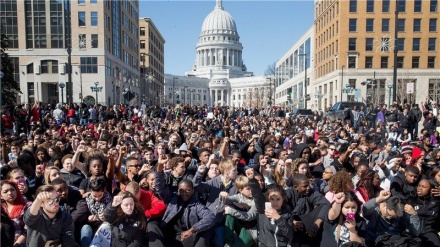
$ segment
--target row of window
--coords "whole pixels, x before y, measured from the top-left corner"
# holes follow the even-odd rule
[[[375,12],[375,1],[376,3],[379,1],[369,0],[365,1],[361,0],[362,1],[354,0],[350,0],[349,5],[349,11],[356,14],[358,6],[358,2],[365,3],[366,5],[366,11],[367,13],[371,13]],[[423,11],[423,7],[422,0],[413,0],[413,11],[417,13],[419,13]],[[396,0],[397,2],[397,8],[398,12],[406,12],[406,0]],[[430,0],[429,7],[429,11],[432,12],[437,12],[438,10],[438,0]],[[382,0],[382,12],[386,13],[390,12],[390,0]]]
[[[80,5],[84,5],[86,2],[86,0],[78,0],[78,4]],[[91,4],[97,4],[98,0],[89,0]]]
[[[78,14],[78,26],[81,27],[85,27],[86,25],[86,12],[83,11],[79,11]],[[94,11],[91,11],[90,14],[90,26],[98,26],[98,12]]]
[[[387,56],[382,56],[380,59],[380,68],[390,68],[394,65],[389,63],[389,57]],[[421,61],[419,56],[413,56],[411,59],[411,68],[420,68],[421,65]],[[357,61],[358,57],[356,56],[349,56],[348,59],[348,68],[357,68]],[[426,62],[427,68],[435,68],[436,62],[436,57],[434,56],[428,56]],[[365,68],[373,68],[374,57],[370,56],[366,56],[368,57],[365,57]],[[406,67],[404,65],[404,57],[398,55],[397,60],[397,67],[400,68]]]
[[[375,48],[383,52],[390,51],[393,45],[390,38],[381,38],[380,40],[376,40],[376,47],[374,43],[376,39],[370,38],[365,38],[365,51],[373,51]],[[405,51],[405,38],[398,38],[395,43],[395,47],[396,47],[398,51]],[[427,44],[428,51],[436,51],[437,38],[428,38],[428,46]],[[349,38],[348,47],[349,51],[357,51],[357,38]],[[420,51],[421,38],[413,38],[412,51]]]
[[[413,19],[413,32],[420,32],[421,30],[422,23],[422,19],[416,18],[417,19]],[[349,19],[349,32],[356,32],[358,31],[357,24],[357,19],[353,18]],[[432,18],[430,19],[429,20],[429,32],[437,32],[437,18]],[[367,20],[366,18],[366,32],[373,32],[374,30],[374,20],[376,20],[372,18],[368,18]],[[397,24],[397,28],[398,32],[405,32],[406,23],[406,19],[398,19]],[[390,19],[382,19],[382,26],[381,31],[384,32],[389,32],[390,30]]]

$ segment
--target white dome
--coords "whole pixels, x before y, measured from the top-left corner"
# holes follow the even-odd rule
[[[218,33],[231,34],[237,34],[237,30],[235,22],[231,15],[223,9],[222,5],[221,0],[217,0],[216,7],[205,19],[202,26],[201,34],[214,34]]]

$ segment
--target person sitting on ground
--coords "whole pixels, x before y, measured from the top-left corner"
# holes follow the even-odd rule
[[[401,201],[398,197],[394,196],[391,197],[391,192],[388,190],[382,190],[378,197],[371,199],[363,205],[363,216],[367,221],[367,233],[365,238],[367,246],[374,245],[375,241],[382,235],[386,234],[399,236],[404,232],[410,234],[410,236],[414,238],[418,236],[420,231],[420,220],[417,213],[411,205],[407,204],[403,205]]]
[[[37,189],[35,200],[31,206],[26,212],[24,216],[24,221],[27,228],[26,246],[31,247],[39,247],[44,246],[49,241],[55,242],[64,247],[77,247],[78,245],[74,239],[74,225],[72,217],[66,212],[61,211],[59,205],[59,198],[53,186],[49,185],[43,185]]]
[[[238,194],[230,196],[225,192],[221,192],[220,196],[225,198],[225,208],[224,213],[226,216],[224,237],[226,243],[230,246],[243,246],[247,247],[252,245],[257,238],[257,230],[256,228],[258,215],[249,185],[249,180],[246,176],[240,175],[236,179],[235,186],[238,191]],[[236,240],[234,234],[234,232],[238,237]]]
[[[111,224],[111,247],[123,247],[148,246],[147,223],[147,219],[144,214],[144,210],[136,197],[132,193],[123,191],[114,197],[112,203],[109,203],[104,212],[105,221]]]
[[[393,196],[397,196],[401,199],[403,203],[410,203],[416,199],[417,197],[416,189],[418,181],[419,173],[419,169],[415,166],[410,165],[405,168],[405,172],[398,174],[392,179],[390,189]]]
[[[51,183],[58,195],[60,199],[59,206],[60,204],[60,210],[64,211],[71,215],[72,215],[75,210],[77,209],[77,205],[78,203],[82,198],[82,197],[79,191],[74,189],[73,187],[68,186],[66,181],[61,178],[57,178],[50,182]]]

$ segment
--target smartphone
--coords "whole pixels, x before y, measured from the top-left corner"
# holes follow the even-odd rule
[[[272,207],[270,202],[265,202],[265,210],[273,208]]]
[[[355,213],[349,212],[348,212],[346,216],[346,220],[348,221],[349,220],[354,220],[355,218]]]

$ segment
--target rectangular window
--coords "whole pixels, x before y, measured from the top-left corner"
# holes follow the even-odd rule
[[[348,59],[348,68],[356,68],[356,61],[357,57],[355,56],[349,56]]]
[[[389,32],[389,27],[390,19],[382,19],[382,32]]]
[[[413,24],[413,31],[416,32],[420,32],[421,30],[421,19],[414,19]]]
[[[28,96],[28,102],[30,103],[34,103],[35,101],[35,95],[34,86],[34,82],[28,82],[27,88]]]
[[[91,14],[91,26],[98,26],[98,13],[94,11],[92,11]]]
[[[140,27],[140,36],[145,36],[145,28],[144,27]]]
[[[366,57],[365,60],[365,68],[372,68],[373,62],[373,57]]]
[[[374,39],[372,38],[366,38],[366,45],[365,50],[368,51],[373,51],[373,45]]]
[[[106,75],[111,76],[111,60],[107,58],[106,59],[106,66],[105,64],[106,70]]]
[[[381,68],[388,68],[388,57],[381,57]]]
[[[98,73],[98,70],[97,57],[81,57],[80,59],[81,73]]]
[[[91,5],[92,4],[96,4],[97,2],[97,0],[90,0]]]
[[[79,49],[87,49],[87,35],[85,34],[80,34],[79,33],[78,38]]]
[[[366,5],[367,3],[366,10],[367,8],[367,12],[374,12],[374,0],[367,0]]]
[[[436,38],[429,38],[428,47],[428,51],[435,51],[436,49]]]
[[[403,68],[404,58],[405,57],[397,57],[397,68]]]
[[[349,19],[349,31],[352,32],[356,32],[357,26],[357,19]]]
[[[420,51],[420,38],[413,38],[413,46],[412,50],[415,51]]]
[[[81,5],[85,4],[85,0],[78,0],[78,4]]]
[[[51,73],[56,74],[58,73],[58,61],[56,60],[51,60]]]
[[[48,60],[42,60],[41,63],[41,74],[45,74],[49,73]]]
[[[404,32],[405,30],[405,19],[398,19],[398,24],[397,22],[398,28],[398,32]]]
[[[400,13],[406,12],[406,0],[397,0],[398,12],[402,12]]]
[[[382,12],[390,12],[390,0],[382,0]]]
[[[432,32],[436,32],[437,30],[436,25],[437,27],[437,20],[436,18],[433,18],[429,19],[429,31]]]
[[[349,5],[349,10],[351,13],[356,12],[357,12],[357,0],[350,0]]]
[[[398,38],[396,44],[397,51],[404,51],[404,46],[405,38]]]
[[[145,49],[145,42],[146,41],[142,40],[140,42],[140,49]]]
[[[422,0],[415,0],[414,3],[414,12],[421,12],[422,10]]]
[[[435,63],[436,57],[432,56],[429,56],[428,58],[428,62],[427,67],[430,68],[435,68]]]
[[[419,63],[420,57],[412,57],[412,68],[419,68]]]
[[[368,18],[370,19],[366,19],[366,31],[369,32],[373,32],[374,30],[374,19],[370,18],[372,19]]]
[[[26,74],[33,74],[34,72],[34,66],[32,62],[31,64],[30,64],[26,66],[27,68],[26,72],[28,73]]]
[[[78,13],[78,26],[82,27],[86,26],[86,13],[81,11],[79,12]]]
[[[347,50],[352,51],[356,51],[356,38],[349,38],[349,49]]]
[[[91,37],[91,48],[98,48],[98,34],[92,34]]]
[[[430,12],[437,12],[438,10],[438,0],[431,0],[430,3]]]

